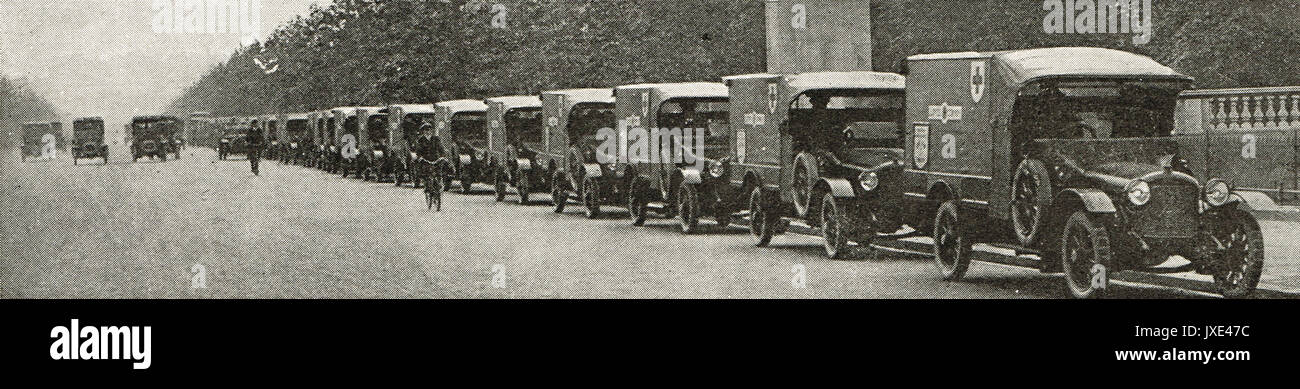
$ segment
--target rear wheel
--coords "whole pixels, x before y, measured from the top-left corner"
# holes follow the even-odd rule
[[[955,201],[946,201],[937,209],[933,224],[933,254],[936,264],[945,281],[956,281],[961,279],[969,268],[972,242],[967,236],[963,220],[959,211],[959,204]]]
[[[677,194],[677,208],[679,217],[681,232],[685,234],[692,234],[698,232],[699,216],[698,193],[696,186],[683,182]]]
[[[593,178],[586,178],[583,182],[582,200],[585,207],[585,214],[588,219],[594,219],[600,216],[600,188]]]
[[[1052,204],[1052,190],[1049,173],[1043,162],[1032,159],[1026,159],[1020,164],[1013,179],[1011,212],[1011,218],[1016,236],[1021,245],[1028,247],[1035,246],[1043,239],[1046,221],[1044,213]]]
[[[750,213],[750,234],[756,238],[756,246],[761,247],[765,247],[770,244],[774,233],[775,224],[777,217],[775,213],[771,210],[772,206],[771,202],[765,194],[762,188],[755,188],[751,192],[749,201]]]
[[[1246,298],[1254,294],[1260,278],[1264,261],[1264,242],[1261,230],[1257,223],[1249,214],[1239,211],[1230,211],[1222,221],[1223,225],[1216,229],[1216,237],[1224,247],[1219,256],[1221,263],[1214,275],[1214,281],[1221,294],[1228,298]]]
[[[823,196],[820,215],[821,227],[824,249],[826,256],[832,259],[840,259],[846,256],[850,248],[845,230],[848,224],[847,216],[842,204],[830,193]]]
[[[1083,299],[1104,297],[1108,282],[1107,266],[1113,262],[1108,230],[1086,211],[1077,211],[1067,221],[1062,235],[1061,250],[1062,259],[1067,287],[1073,297]]]

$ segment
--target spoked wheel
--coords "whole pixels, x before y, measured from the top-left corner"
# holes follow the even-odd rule
[[[833,259],[845,258],[850,250],[849,243],[845,232],[848,222],[845,210],[840,202],[836,200],[834,196],[829,193],[823,196],[820,219],[824,250],[827,257]]]
[[[698,232],[699,216],[698,191],[694,185],[683,183],[677,196],[677,207],[681,232],[685,234],[692,234]]]
[[[460,179],[461,189],[461,193],[466,194],[470,194],[472,190],[473,182],[471,178],[467,175],[463,175]]]
[[[1260,278],[1264,261],[1264,243],[1261,230],[1256,221],[1248,213],[1237,211],[1230,211],[1216,230],[1216,237],[1224,247],[1219,256],[1221,263],[1214,275],[1215,284],[1223,296],[1229,298],[1247,298],[1254,294]]]
[[[774,235],[775,224],[777,217],[775,213],[771,211],[771,203],[767,198],[761,188],[756,188],[751,192],[749,201],[750,213],[750,229],[751,235],[755,237],[757,247],[765,247],[769,245]]]
[[[556,213],[562,213],[567,205],[568,201],[568,192],[565,188],[559,172],[557,172],[552,176],[551,187],[551,196],[555,214]]]
[[[582,200],[585,207],[585,214],[588,219],[594,219],[600,216],[600,189],[598,184],[591,177],[583,180]]]
[[[1033,246],[1037,245],[1043,234],[1045,223],[1044,213],[1052,204],[1052,190],[1048,171],[1042,162],[1032,159],[1026,159],[1020,164],[1013,179],[1012,208],[1012,221],[1016,237],[1023,246]]]
[[[627,206],[631,215],[633,226],[643,226],[647,217],[647,210],[646,191],[637,189],[635,185],[629,191],[627,198]]]
[[[1104,297],[1108,284],[1107,266],[1112,263],[1112,252],[1107,229],[1086,211],[1077,211],[1067,221],[1062,236],[1062,262],[1067,287],[1073,297],[1083,299]]]
[[[499,173],[496,177],[494,181],[494,186],[495,202],[503,202],[506,195],[506,185],[504,181],[504,175]]]
[[[968,239],[959,210],[959,204],[955,201],[946,201],[938,209],[934,220],[933,239],[933,254],[936,264],[945,281],[956,281],[961,279],[969,268],[972,242]]]

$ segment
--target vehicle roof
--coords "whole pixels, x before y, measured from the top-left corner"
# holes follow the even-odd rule
[[[310,113],[294,113],[286,115],[286,120],[309,120],[309,117]]]
[[[434,104],[438,107],[446,108],[453,114],[464,112],[481,111],[486,111],[487,107],[485,103],[481,100],[467,99],[460,99],[441,102]]]
[[[1117,76],[1162,78],[1191,80],[1192,78],[1177,72],[1147,56],[1119,50],[1094,47],[1057,47],[989,52],[963,52],[914,55],[908,58],[909,61],[944,60],[986,58],[992,58],[1000,64],[1013,83],[1022,84],[1042,78],[1067,76],[1074,77],[1083,76],[1112,77]]]
[[[488,98],[484,100],[485,103],[494,102],[502,103],[506,111],[518,108],[540,108],[542,105],[540,98],[534,95],[516,95],[514,96],[504,96]]]
[[[560,95],[565,96],[566,103],[571,102],[570,105],[586,103],[607,103],[611,104],[615,102],[612,88],[580,88],[578,89],[567,89],[543,91],[541,95]]]
[[[403,112],[408,114],[415,113],[435,113],[435,104],[390,104],[387,108],[397,107],[401,108]]]
[[[624,85],[615,87],[615,91],[623,89],[648,89],[653,90],[659,95],[662,100],[667,100],[675,98],[724,98],[729,97],[728,90],[725,84],[717,82],[683,82],[679,83],[658,83],[636,84]]]
[[[23,124],[24,126],[43,125],[48,125],[51,123],[49,122],[27,122]]]
[[[368,106],[346,106],[342,107],[336,107],[329,110],[331,112],[338,111],[342,111],[345,116],[355,116],[358,110],[377,111],[384,107]]]
[[[847,71],[843,72],[814,72],[789,75],[785,77],[787,83],[796,95],[809,90],[826,89],[897,89],[901,90],[906,88],[906,77],[893,73],[865,71]]]
[[[1300,86],[1284,86],[1280,87],[1235,88],[1215,89],[1209,89],[1187,90],[1180,94],[1180,97],[1190,97],[1213,96],[1252,94],[1269,94],[1292,93],[1300,92]]]
[[[79,121],[103,121],[102,117],[94,116],[96,117],[85,117],[74,119],[74,122]]]
[[[180,119],[176,117],[167,115],[149,115],[147,116],[139,116],[133,117],[132,122],[143,121],[179,121]]]

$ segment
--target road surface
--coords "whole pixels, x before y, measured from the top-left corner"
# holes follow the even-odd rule
[[[313,169],[264,161],[260,176],[253,176],[245,159],[217,161],[211,149],[188,148],[180,161],[130,163],[124,152],[115,149],[111,163],[73,166],[70,159],[22,163],[9,151],[0,162],[1,238],[0,298],[772,298],[1062,298],[1067,296],[1061,277],[1003,265],[975,263],[964,282],[943,282],[926,258],[860,250],[857,259],[829,260],[821,256],[819,239],[796,235],[777,236],[770,248],[756,248],[745,230],[735,228],[692,236],[679,235],[673,220],[651,218],[646,227],[634,227],[616,211],[600,220],[586,220],[576,204],[563,214],[552,213],[549,206],[494,202],[487,186],[477,186],[477,194],[447,193],[443,212],[426,211],[420,190],[339,178]],[[1164,287],[1118,283],[1110,295],[1122,298],[1204,298],[1206,294]]]

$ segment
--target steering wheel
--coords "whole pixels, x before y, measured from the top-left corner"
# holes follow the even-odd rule
[[[1076,122],[1073,126],[1075,130],[1082,130],[1080,134],[1086,134],[1088,139],[1098,139],[1097,132],[1098,134],[1098,129],[1086,123],[1080,122]]]

